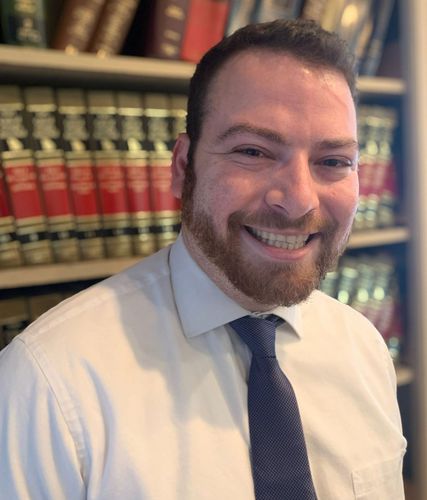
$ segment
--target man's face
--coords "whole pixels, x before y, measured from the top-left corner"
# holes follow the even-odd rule
[[[343,76],[332,70],[315,68],[288,55],[265,50],[242,52],[225,63],[211,84],[206,104],[206,112],[192,167],[187,165],[188,137],[182,134],[175,147],[173,165],[173,189],[175,194],[183,199],[183,237],[194,259],[219,287],[244,307],[253,310],[266,310],[276,305],[291,305],[306,299],[345,248],[356,208],[358,195],[357,161],[358,157],[355,109],[348,86]]]

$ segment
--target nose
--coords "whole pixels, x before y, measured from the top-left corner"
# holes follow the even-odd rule
[[[319,185],[313,177],[308,158],[301,154],[298,158],[294,158],[290,161],[284,164],[278,165],[276,170],[269,180],[269,186],[265,195],[265,200],[268,206],[274,210],[283,213],[290,219],[297,219],[312,211],[315,211],[319,206]]]

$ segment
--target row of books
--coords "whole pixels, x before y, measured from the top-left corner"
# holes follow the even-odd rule
[[[179,203],[170,192],[170,168],[171,151],[175,138],[185,128],[186,96],[151,93],[100,91],[35,87],[0,86],[0,267],[139,255],[146,256],[173,241],[178,233],[180,218]],[[393,159],[393,140],[397,114],[393,108],[363,105],[359,111],[359,134],[361,146],[360,177],[360,200],[353,230],[391,226],[395,224],[395,211],[398,197],[395,165]]]
[[[101,90],[55,89],[48,87],[23,87],[3,85],[0,89],[0,267],[116,257],[135,255],[146,256],[174,240],[179,230],[180,204],[170,191],[170,173],[171,151],[176,136],[185,129],[186,97],[182,95]]]
[[[369,319],[374,324],[385,340],[394,360],[398,361],[400,356],[403,338],[402,310],[396,271],[396,262],[390,254],[381,253],[377,254],[359,254],[355,256],[346,255],[340,261],[337,269],[328,273],[322,282],[320,287],[322,291],[357,310]]]
[[[336,32],[346,39],[360,61],[360,73],[366,75],[376,74],[381,58],[395,0],[289,0],[285,1],[269,0],[156,0],[149,2],[142,0],[7,0],[2,3],[1,13],[4,43],[56,48],[70,52],[92,52],[103,56],[120,53],[172,59],[179,59],[197,62],[201,55],[224,36],[249,23],[269,21],[280,18],[289,19],[300,17],[314,19],[327,30]]]
[[[360,148],[359,175],[359,205],[354,224],[354,230],[394,226],[396,222],[396,209],[399,196],[394,150],[395,134],[397,123],[397,113],[395,108],[383,106],[369,105],[359,105],[358,110],[358,133]]]

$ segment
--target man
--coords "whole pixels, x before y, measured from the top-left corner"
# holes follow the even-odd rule
[[[378,332],[358,313],[314,290],[346,246],[356,208],[358,192],[357,167],[358,156],[352,61],[341,41],[309,22],[277,22],[244,28],[212,49],[199,64],[190,87],[187,132],[178,138],[173,155],[173,192],[183,200],[182,232],[176,244],[71,299],[38,320],[0,354],[0,497],[6,499],[219,499],[246,500],[256,498],[298,500],[302,498],[335,499],[403,499],[401,465],[405,447],[395,395],[395,376],[388,352]],[[302,430],[296,446],[302,453],[309,494],[263,493],[257,482],[256,431],[269,432],[269,425],[277,420],[270,407],[265,407],[261,429],[257,429],[247,403],[252,355],[237,327],[241,317],[276,328],[275,356],[296,398],[290,417]],[[278,453],[268,466],[275,467],[289,452],[286,441]],[[296,455],[286,459],[292,479]]]

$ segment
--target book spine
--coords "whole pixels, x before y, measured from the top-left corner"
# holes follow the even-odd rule
[[[161,248],[175,241],[180,229],[180,203],[173,195],[171,191],[171,172],[172,144],[175,138],[172,131],[174,118],[170,108],[170,102],[168,96],[163,94],[147,93],[144,99],[145,117],[145,128],[147,132],[147,148],[149,161],[151,206],[153,213],[153,231],[156,237],[157,247]]]
[[[45,14],[45,6],[43,0],[7,0],[2,2],[0,14],[2,27],[3,41],[8,44],[47,48],[47,43],[46,23]]]
[[[121,0],[120,2],[116,0],[107,0],[99,18],[94,34],[90,42],[88,50],[102,57],[119,53],[123,45],[126,36],[136,11],[138,4],[138,0]]]
[[[238,29],[251,23],[252,18],[256,3],[256,0],[231,0],[229,13],[227,18],[227,22],[225,31],[226,35],[230,35]]]
[[[29,127],[31,139],[31,144],[37,168],[48,224],[55,260],[59,262],[75,261],[79,259],[79,248],[76,231],[76,226],[71,201],[63,150],[60,145],[60,132],[57,121],[57,109],[53,89],[46,87],[26,87],[24,92],[27,114],[29,118]]]
[[[302,0],[257,0],[256,5],[252,19],[252,22],[256,23],[272,21],[276,19],[295,19],[300,13]]]
[[[104,238],[108,257],[124,257],[132,254],[132,248],[131,227],[124,170],[121,159],[120,148],[120,134],[118,126],[117,107],[113,91],[102,90],[104,91],[87,91],[89,126],[91,138],[91,147],[94,155],[96,175],[100,196]]]
[[[221,40],[224,35],[228,14],[228,0],[189,0],[189,9],[186,26],[184,34],[180,58],[186,60],[193,62],[198,62],[203,55],[213,46]]]
[[[121,139],[121,153],[125,174],[128,204],[131,221],[131,229],[133,249],[133,254],[144,256],[152,254],[156,249],[156,239],[152,231],[153,221],[151,206],[148,154],[145,148],[146,134],[143,121],[143,99],[141,94],[136,92],[122,92],[117,93],[118,114]]]
[[[8,195],[3,170],[0,165],[0,268],[5,267],[12,267],[21,265],[23,263],[20,244],[16,233],[16,229]]]
[[[0,90],[0,156],[17,230],[18,239],[21,244],[25,264],[38,264],[52,262],[53,258],[49,239],[45,214],[38,182],[36,169],[29,143],[28,130],[25,125],[24,112],[24,104],[20,88],[16,86],[3,85]]]
[[[86,260],[103,258],[105,254],[104,242],[102,236],[102,226],[99,201],[96,182],[93,159],[90,152],[89,135],[87,120],[87,108],[82,89],[59,89],[57,92],[58,116],[60,124],[62,144],[69,183],[70,192],[82,258]]]
[[[95,29],[96,23],[106,0],[67,0],[64,5],[61,13],[53,39],[52,48],[65,51],[69,53],[81,52],[87,50],[91,38]]]
[[[188,5],[188,0],[159,0],[153,4],[153,10],[151,14],[151,20],[149,28],[150,34],[147,40],[147,48],[145,52],[145,56],[177,60],[180,58],[183,36],[185,30]]]
[[[327,4],[329,0],[305,0],[302,11],[301,17],[305,19],[310,19],[320,23]]]
[[[380,63],[382,55],[385,40],[395,2],[395,0],[381,0],[373,3],[375,11],[373,32],[365,53],[360,69],[360,74],[364,76],[374,76],[376,73]]]

